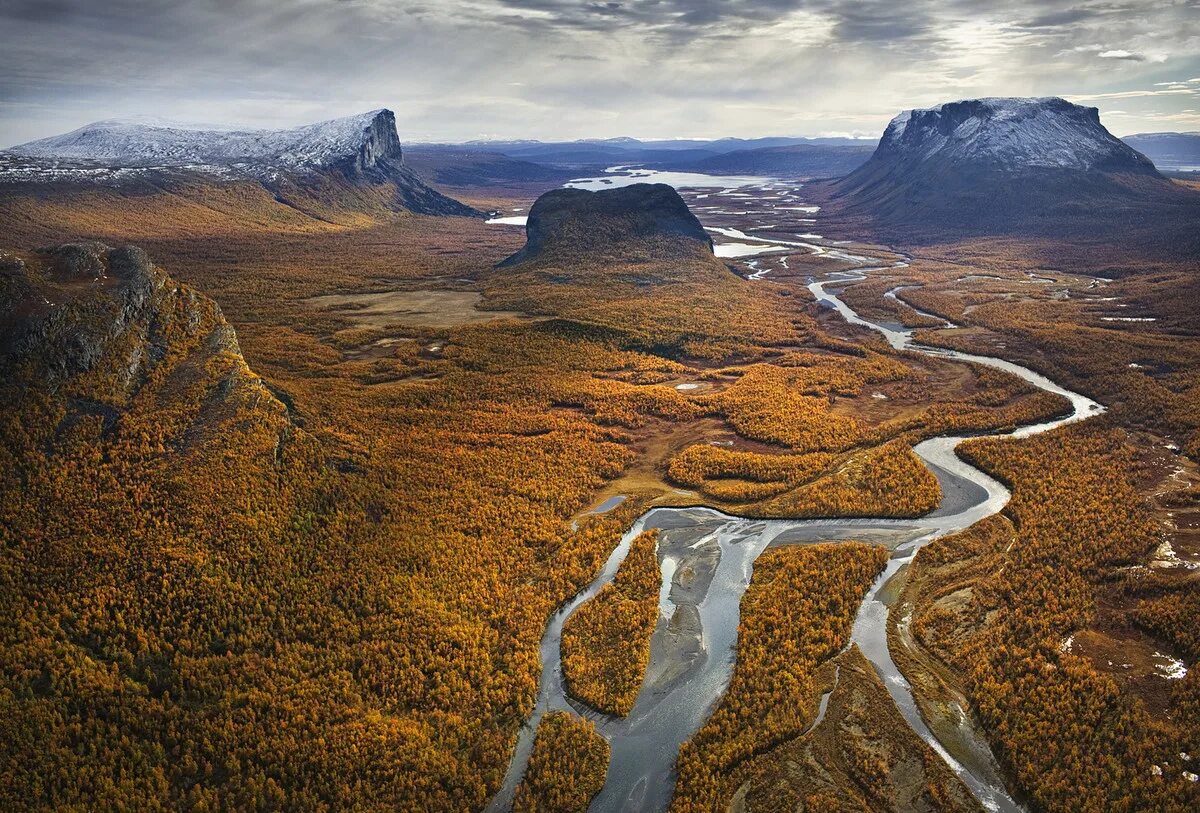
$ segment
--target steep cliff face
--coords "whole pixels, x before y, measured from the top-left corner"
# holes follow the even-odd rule
[[[106,121],[90,124],[69,133],[24,144],[7,150],[0,164],[0,183],[59,182],[130,184],[149,179],[176,181],[252,181],[261,183],[284,202],[306,211],[332,200],[360,206],[383,205],[387,208],[437,215],[480,216],[477,211],[430,188],[404,164],[393,111],[382,109],[285,130],[203,130],[140,122]]]
[[[639,247],[641,252],[683,256],[698,252],[712,257],[712,242],[702,225],[673,188],[664,184],[634,184],[629,186],[593,192],[577,189],[556,189],[541,195],[530,210],[526,226],[527,242],[523,250],[504,262],[510,264],[541,258],[585,253],[597,256],[628,255],[632,248]]]
[[[27,157],[86,161],[122,167],[213,165],[219,166],[245,164],[247,170],[278,168],[318,168],[348,161],[366,170],[382,159],[400,160],[402,155],[393,114],[390,110],[383,109],[283,130],[204,130],[172,125],[116,120],[96,122],[67,133],[13,147],[9,152]]]
[[[1151,211],[1158,206],[1193,208],[1195,199],[1160,175],[1150,160],[1108,132],[1100,122],[1098,111],[1056,98],[988,98],[947,103],[933,108],[907,111],[891,121],[871,159],[832,187],[843,211],[867,216],[880,226],[922,233],[941,230],[959,233],[1032,233],[1049,235],[1094,228],[1097,220],[1114,219],[1128,223],[1159,217]]]
[[[365,126],[361,145],[355,153],[355,161],[357,169],[365,171],[374,167],[381,161],[386,160],[400,163],[403,157],[401,145],[397,133],[394,114],[389,110],[380,110],[368,115],[370,119]]]

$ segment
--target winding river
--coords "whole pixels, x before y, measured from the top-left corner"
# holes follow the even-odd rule
[[[612,748],[606,783],[589,808],[593,811],[666,811],[675,786],[674,762],[680,746],[702,726],[727,689],[735,664],[740,601],[750,582],[754,560],[769,546],[837,541],[854,539],[886,545],[893,553],[886,568],[871,586],[854,621],[850,643],[857,644],[873,665],[906,721],[948,764],[987,809],[1006,812],[1023,809],[1008,793],[990,749],[963,713],[952,743],[939,741],[920,714],[910,687],[888,650],[886,585],[927,543],[1001,511],[1011,495],[1000,482],[960,459],[954,450],[966,437],[942,436],[920,442],[913,450],[938,478],[944,496],[937,510],[919,519],[854,519],[756,520],[736,517],[703,507],[650,509],[633,524],[592,582],[551,617],[540,644],[542,671],[535,708],[523,726],[502,787],[486,809],[495,813],[511,809],[514,791],[525,772],[538,722],[547,711],[568,711],[592,720]],[[613,579],[635,536],[647,529],[659,529],[658,553],[662,576],[659,619],[652,639],[650,664],[632,712],[625,718],[607,716],[566,695],[561,668],[560,639],[565,620]],[[807,286],[818,302],[837,311],[848,323],[880,332],[893,348],[1000,369],[1070,401],[1070,412],[1056,419],[1019,428],[1005,436],[1027,437],[1100,413],[1103,407],[1025,367],[1000,359],[921,345],[914,341],[912,330],[865,320],[830,290],[862,280],[877,267],[833,272]],[[838,260],[867,263],[868,259],[811,244],[798,244]],[[740,232],[726,235],[757,242],[769,242]]]

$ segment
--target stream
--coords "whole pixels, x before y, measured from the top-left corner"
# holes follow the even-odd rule
[[[706,507],[652,508],[634,522],[592,582],[551,616],[539,646],[542,669],[536,706],[524,724],[502,786],[487,808],[490,813],[510,811],[516,787],[524,775],[540,718],[549,711],[567,711],[593,721],[612,749],[605,785],[589,807],[590,811],[666,811],[675,788],[674,763],[680,747],[703,725],[726,691],[735,665],[740,602],[750,582],[754,561],[769,546],[857,540],[885,545],[893,552],[885,570],[870,587],[854,620],[849,644],[857,644],[876,670],[907,723],[942,758],[986,808],[1004,813],[1024,810],[1007,792],[992,752],[964,712],[951,742],[939,741],[920,714],[910,686],[891,657],[887,644],[888,583],[927,543],[999,512],[1009,500],[1009,491],[996,480],[954,454],[964,436],[938,436],[919,443],[912,449],[938,479],[944,497],[936,510],[918,519],[853,519],[759,520],[734,517]],[[633,709],[626,718],[608,716],[567,695],[562,677],[560,641],[564,621],[612,580],[638,533],[658,528],[657,550],[662,576],[659,619],[652,638],[650,663]],[[913,340],[913,330],[864,320],[831,290],[862,280],[878,267],[833,272],[807,286],[814,298],[852,324],[878,331],[893,348],[1000,369],[1070,401],[1071,411],[1061,417],[992,436],[1027,437],[1103,412],[1103,406],[1027,368],[1002,359],[920,345]],[[865,263],[871,259],[804,242],[800,245],[836,260]],[[781,243],[730,230],[719,230],[728,236],[755,242]]]

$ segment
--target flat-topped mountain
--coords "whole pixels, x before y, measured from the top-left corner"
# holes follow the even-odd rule
[[[41,182],[103,183],[111,186],[148,180],[172,182],[253,181],[263,184],[281,203],[294,204],[302,210],[314,210],[331,202],[349,203],[350,208],[377,207],[427,214],[479,216],[477,211],[434,190],[405,165],[394,116],[391,110],[380,110],[283,130],[240,130],[194,129],[181,126],[119,121],[99,121],[68,133],[19,145],[4,152],[0,164],[0,183]]]
[[[541,195],[530,209],[526,226],[527,242],[522,250],[504,262],[510,264],[546,257],[576,254],[609,255],[616,253],[627,254],[633,245],[650,254],[685,254],[699,252],[712,256],[712,242],[704,228],[673,187],[665,184],[640,183],[595,192],[572,188],[556,189]]]
[[[96,122],[64,134],[19,145],[9,152],[29,157],[87,161],[126,167],[153,166],[235,165],[264,168],[314,169],[345,164],[361,171],[375,167],[383,160],[401,161],[402,152],[395,125],[395,116],[390,110],[379,110],[283,130],[209,130],[115,120]]]
[[[1065,169],[1156,174],[1151,162],[1103,128],[1096,108],[1078,106],[1059,98],[988,98],[947,103],[932,108],[910,110],[892,119],[863,174],[885,168],[894,171],[903,167],[942,164],[1015,173],[1038,169]]]
[[[1160,175],[1150,160],[1110,133],[1099,120],[1098,110],[1055,98],[987,98],[954,102],[903,113],[892,120],[870,160],[832,187],[835,200],[841,200],[843,211],[867,216],[878,226],[903,228],[919,234],[937,230],[964,233],[1065,233],[1086,222],[1094,227],[1096,219],[1157,218],[1153,207],[1163,204],[1190,206],[1193,196]]]

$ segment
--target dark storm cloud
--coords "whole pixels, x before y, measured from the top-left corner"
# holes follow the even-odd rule
[[[1027,21],[1023,24],[1030,28],[1053,28],[1077,23],[1095,17],[1099,12],[1095,10],[1082,7],[1075,7],[1041,14]]]
[[[516,26],[559,27],[598,31],[637,26],[664,38],[687,39],[722,33],[725,26],[771,23],[802,11],[820,14],[833,20],[840,39],[847,42],[894,41],[925,34],[935,25],[935,19],[921,2],[896,3],[889,0],[861,0],[851,3],[841,3],[824,0],[626,0],[622,2],[577,2],[569,0],[500,0],[512,12],[539,12],[543,15],[536,18],[510,16],[507,21]]]
[[[396,109],[403,136],[410,138],[644,136],[855,132],[874,133],[899,109],[973,95],[1072,94],[1119,99],[1128,127],[1150,129],[1153,121],[1185,121],[1198,102],[1192,95],[1141,94],[1143,90],[1200,75],[1196,1],[1082,0],[995,4],[992,0],[857,0],[225,0],[39,0],[0,0],[0,25],[6,47],[0,65],[0,144],[9,144],[102,118],[143,114],[195,120],[231,120],[265,126],[296,123],[387,105]]]

